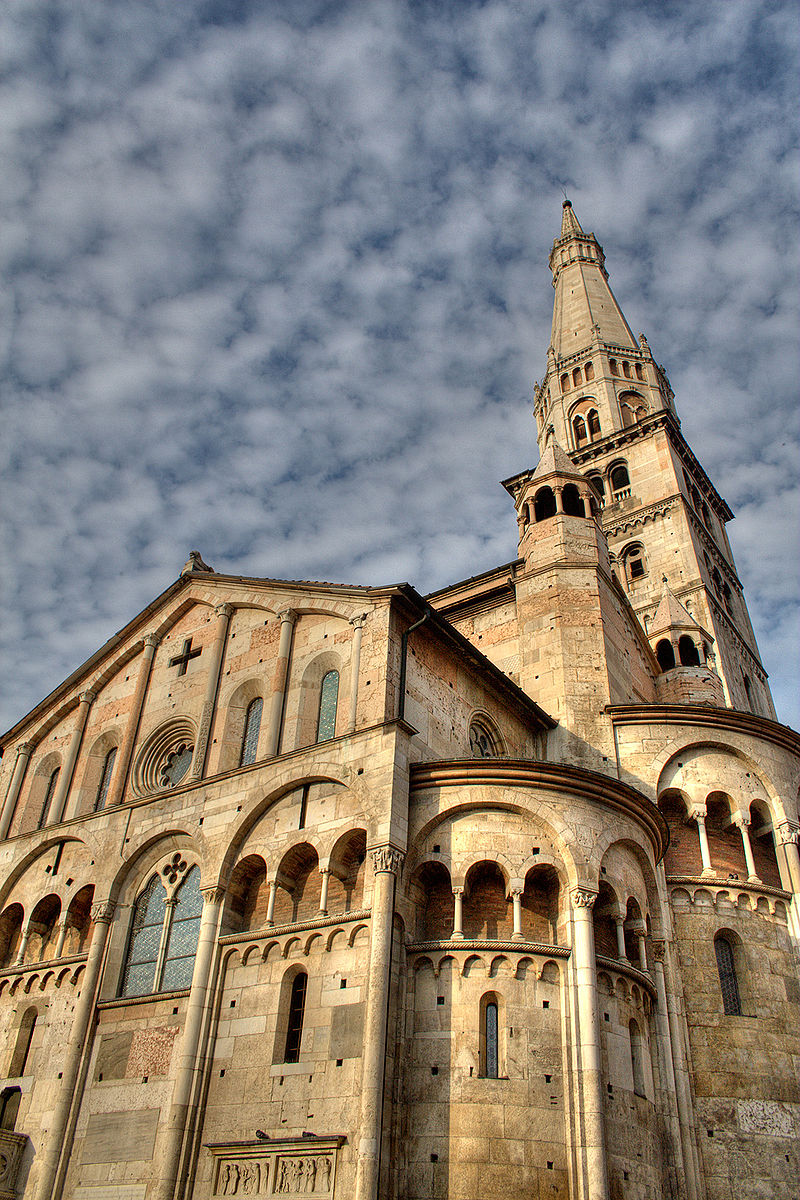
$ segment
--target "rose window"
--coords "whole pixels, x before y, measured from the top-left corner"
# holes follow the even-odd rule
[[[191,764],[194,747],[186,743],[182,742],[169,753],[159,770],[159,783],[161,787],[175,787],[184,777],[188,771]]]

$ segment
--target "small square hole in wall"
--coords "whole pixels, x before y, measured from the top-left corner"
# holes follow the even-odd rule
[[[714,1135],[714,1130],[712,1129],[708,1129],[707,1132],[707,1136],[711,1139]]]
[[[549,1083],[552,1079],[552,1077],[550,1074],[546,1074],[545,1077],[545,1081]]]
[[[284,1082],[284,1077],[282,1076],[280,1077],[279,1078],[279,1086],[283,1086]]]
[[[532,855],[538,855],[540,852],[540,847],[536,846],[534,846],[531,851]]]
[[[547,1164],[547,1169],[550,1170],[554,1169],[554,1164],[552,1161],[548,1161]]]
[[[221,1069],[219,1072],[219,1077],[222,1078],[225,1076],[225,1069]]]
[[[623,1171],[623,1179],[628,1181],[629,1177],[629,1172],[627,1171]]]
[[[180,1009],[176,1006],[172,1009],[173,1015],[177,1015]]]
[[[202,817],[200,817],[198,823],[199,826],[202,826],[204,822],[204,818]]]
[[[149,1081],[149,1076],[146,1076],[142,1077],[142,1083],[145,1084]]]
[[[610,1021],[610,1017],[609,1013],[604,1012],[603,1016],[605,1022],[609,1022]]]
[[[231,1000],[230,1003],[230,1008],[235,1008],[236,1006],[236,1000]]]
[[[58,1079],[62,1079],[63,1075],[62,1072],[59,1072],[57,1076]]]
[[[98,1079],[98,1081],[103,1081],[103,1074],[101,1073],[99,1073],[97,1077]]]
[[[549,1009],[550,1005],[550,1004],[549,1000],[543,1000],[542,1005],[543,1009]]]
[[[442,1007],[445,1003],[445,997],[443,996],[437,996],[437,1005]]]
[[[441,848],[440,844],[437,844],[433,846],[433,852],[436,853],[441,853]]]
[[[438,1163],[439,1159],[438,1154],[434,1153],[431,1153],[430,1157],[430,1161],[433,1163]]]
[[[611,1083],[607,1084],[607,1091],[609,1094],[613,1094],[613,1086]]]
[[[364,772],[363,766],[357,769],[357,775],[362,775]]]
[[[241,811],[242,807],[243,806],[239,805],[236,811],[239,812]]]
[[[343,977],[340,981],[340,989],[346,989],[347,985],[347,979]]]
[[[336,1066],[339,1067],[343,1066],[343,1059],[337,1059],[336,1062]]]
[[[431,1069],[431,1075],[433,1076],[437,1076],[439,1072],[439,1070],[438,1066],[432,1066]]]

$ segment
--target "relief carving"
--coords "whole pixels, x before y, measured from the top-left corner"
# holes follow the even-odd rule
[[[301,1194],[315,1194],[319,1196],[326,1196],[330,1193],[332,1170],[332,1160],[327,1154],[319,1156],[294,1156],[279,1159],[274,1192],[286,1195]]]
[[[319,1200],[332,1200],[335,1171],[335,1150],[328,1144],[314,1153],[284,1148],[261,1152],[246,1151],[235,1158],[226,1156],[219,1159],[213,1195],[220,1197],[271,1196],[276,1194],[285,1197],[315,1196]]]

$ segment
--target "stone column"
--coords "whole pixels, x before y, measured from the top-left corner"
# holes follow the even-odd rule
[[[68,813],[66,801],[73,779],[78,755],[91,705],[96,698],[96,694],[90,691],[86,691],[80,694],[75,725],[60,773],[55,793],[50,804],[50,811],[47,817],[47,824],[56,824],[75,815],[75,799],[73,798]]]
[[[172,1200],[181,1171],[181,1160],[184,1137],[190,1125],[193,1113],[195,1084],[201,1070],[200,1042],[211,979],[211,969],[217,944],[218,931],[225,892],[220,886],[200,888],[203,899],[203,907],[195,961],[183,1030],[178,1046],[177,1065],[165,1138],[165,1146],[161,1170],[153,1193],[155,1200]]]
[[[155,634],[149,634],[144,637],[142,655],[136,682],[131,711],[116,761],[105,807],[109,808],[121,803],[128,777],[134,745],[137,736],[155,652],[160,642],[160,637]]]
[[[752,849],[749,833],[750,819],[744,816],[739,816],[732,821],[740,830],[748,874],[748,881],[753,882],[761,882],[758,877],[754,859]]]
[[[191,777],[198,779],[204,776],[211,729],[213,721],[221,671],[230,620],[234,610],[232,604],[224,603],[216,606],[214,611],[217,619],[207,667],[206,687],[200,725],[195,748],[191,770]]]
[[[24,961],[24,957],[26,952],[29,939],[31,934],[34,930],[29,918],[26,922],[22,930],[20,942],[16,957],[14,963],[15,966],[22,965]]]
[[[618,958],[623,961],[627,961],[627,956],[624,933],[624,918],[620,915],[615,915],[614,918],[616,933]]]
[[[329,886],[330,868],[320,868],[321,878],[321,889],[319,909],[320,915],[327,916],[328,886]]]
[[[279,614],[281,625],[277,659],[271,689],[268,724],[266,734],[265,756],[268,758],[276,756],[278,752],[282,718],[288,679],[292,634],[297,615],[293,609],[286,609]]]
[[[553,488],[557,513],[564,513],[563,504],[563,486],[556,486]]]
[[[58,930],[58,935],[54,957],[58,960],[62,955],[67,933],[69,927],[65,916],[59,923]]]
[[[646,941],[645,934],[641,932],[637,934],[639,961],[639,966],[643,971],[647,971],[648,969],[646,950]]]
[[[274,926],[274,914],[277,890],[277,882],[273,879],[268,882],[268,899],[265,925],[269,927]]]
[[[78,1081],[85,1044],[91,1026],[98,984],[110,926],[115,906],[113,902],[107,900],[93,904],[91,912],[93,931],[85,968],[76,1002],[69,1037],[65,1039],[62,1071],[57,1100],[49,1123],[48,1134],[44,1144],[35,1200],[56,1200],[60,1191],[59,1162],[63,1161],[62,1178],[69,1161],[72,1138],[67,1136],[73,1099],[76,1105],[81,1102],[76,1087]]]
[[[680,1146],[687,1200],[697,1200],[697,1189],[694,1174],[694,1162],[687,1139],[691,1137],[691,1122],[681,1102],[681,1095],[677,1086],[667,996],[664,973],[664,962],[667,944],[663,941],[656,940],[651,943],[653,959],[653,975],[657,993],[656,1018],[660,1050],[659,1061],[665,1080],[665,1088],[671,1100],[670,1122],[676,1147]]]
[[[463,887],[453,887],[454,903],[454,918],[453,931],[451,935],[451,940],[464,940],[463,925]]]
[[[586,1187],[586,1200],[609,1200],[604,1121],[604,1092],[602,1074],[600,1036],[597,1008],[596,968],[592,908],[598,894],[580,887],[571,891],[573,939],[572,964],[577,1003],[579,1064],[578,1075],[581,1115],[578,1154]]]
[[[22,743],[17,748],[17,755],[11,780],[6,795],[0,815],[0,840],[5,839],[12,822],[15,810],[31,755],[34,747],[32,743]]]
[[[522,910],[521,903],[523,891],[523,886],[514,886],[511,891],[512,901],[513,929],[512,936],[512,940],[524,940],[522,929]]]
[[[391,970],[392,934],[396,879],[402,868],[404,854],[392,846],[386,845],[372,850],[374,881],[371,915],[370,955],[365,1018],[359,1139],[357,1145],[357,1170],[354,1200],[379,1200],[385,1057]]]
[[[800,839],[800,825],[790,821],[784,821],[779,824],[778,831],[785,856],[793,892],[795,896],[800,896],[800,855],[798,851],[798,843]]]
[[[354,628],[351,655],[350,689],[348,723],[345,732],[350,734],[355,728],[356,724],[358,695],[360,672],[361,650],[363,631],[366,620],[366,613],[351,619],[350,623]]]
[[[702,865],[702,875],[714,875],[715,872],[711,862],[708,840],[705,825],[706,810],[702,807],[696,807],[691,810],[689,815],[691,819],[695,820],[697,827],[700,846]]]
[[[657,1015],[662,1023],[666,1021],[665,1037],[669,1048],[668,1071],[675,1090],[680,1134],[680,1142],[687,1200],[699,1200],[698,1170],[695,1155],[694,1128],[691,1105],[688,1076],[684,1053],[679,1017],[674,1000],[667,992],[665,977],[665,966],[669,967],[666,941],[654,941],[652,945],[654,962],[654,973],[658,999]]]

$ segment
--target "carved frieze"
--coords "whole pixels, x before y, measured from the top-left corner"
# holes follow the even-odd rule
[[[207,1147],[215,1158],[212,1180],[212,1197],[266,1197],[279,1196],[291,1200],[296,1197],[314,1196],[319,1200],[333,1200],[337,1153],[344,1140],[343,1135],[326,1138],[280,1139],[241,1143],[212,1144]]]
[[[0,1129],[0,1200],[15,1200],[17,1193],[17,1177],[24,1147],[27,1141],[27,1135],[7,1130]]]

